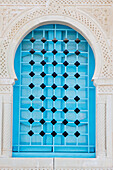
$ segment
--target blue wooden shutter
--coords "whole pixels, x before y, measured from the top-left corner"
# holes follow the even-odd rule
[[[13,156],[16,157],[95,157],[95,88],[91,80],[94,72],[95,64],[93,53],[87,41],[77,32],[69,27],[56,24],[52,24],[39,27],[28,34],[23,40],[17,50],[15,57],[15,71],[18,79],[15,83],[14,87],[13,114]]]

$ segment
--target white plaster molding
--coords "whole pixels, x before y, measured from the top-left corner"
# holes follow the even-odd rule
[[[97,89],[97,93],[100,94],[107,94],[105,95],[113,94],[113,85],[109,86],[111,85],[107,85],[105,86],[98,86]]]
[[[105,154],[107,154],[106,157],[108,157],[113,158],[113,152],[111,152],[111,148],[112,150],[113,148],[109,147],[113,145],[112,144],[113,141],[111,137],[112,133],[112,129],[113,115],[113,105],[112,107],[113,99],[113,92],[112,95],[107,95],[106,100],[106,113],[105,122],[106,120],[105,125],[105,133],[107,137],[106,140],[105,139],[107,153]]]
[[[55,169],[53,170],[113,170],[113,168],[57,168]],[[54,169],[52,168],[1,168],[0,170],[52,170]]]
[[[2,95],[0,95],[0,156],[2,153],[2,116],[3,112],[2,105]]]
[[[53,159],[51,158],[3,158],[3,156],[0,160],[0,170],[3,168],[6,169],[4,168],[11,169],[9,168],[16,169],[20,169],[18,170],[25,169],[36,169],[36,170],[41,168],[47,170],[45,169],[49,170],[47,169],[53,169]]]
[[[12,85],[0,85],[0,94],[6,94],[9,93],[7,94],[12,93]]]

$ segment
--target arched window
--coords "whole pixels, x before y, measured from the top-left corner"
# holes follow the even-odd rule
[[[56,24],[50,24],[48,25],[41,26],[30,32],[22,41],[17,50],[14,63],[15,67],[15,71],[18,79],[15,83],[14,87],[13,110],[13,156],[16,157],[83,157],[95,157],[95,88],[91,80],[94,72],[95,64],[93,52],[86,39],[76,31],[67,26]]]

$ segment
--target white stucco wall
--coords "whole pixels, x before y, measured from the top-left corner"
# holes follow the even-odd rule
[[[26,170],[35,170],[39,169],[52,170],[52,169],[59,170],[81,170],[79,169],[88,170],[109,170],[113,169],[113,155],[112,157],[113,149],[112,150],[113,142],[113,136],[112,138],[113,130],[112,120],[113,108],[113,48],[113,0],[0,0],[0,170],[15,170],[19,169]],[[47,23],[59,23],[67,25],[71,27],[79,32],[87,39],[93,50],[95,57],[96,64],[95,71],[93,78],[94,84],[96,87],[96,158],[91,159],[63,158],[44,158],[12,158],[12,116],[13,95],[12,91],[13,87],[16,77],[14,69],[14,58],[16,50],[21,40],[32,30],[37,27]]]

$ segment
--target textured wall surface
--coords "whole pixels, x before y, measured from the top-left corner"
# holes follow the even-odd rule
[[[113,110],[112,106],[113,100],[113,0],[0,0],[0,170],[60,170],[113,170],[113,155],[112,157],[113,149],[113,143],[112,136],[113,132],[112,119]],[[97,144],[96,151],[97,155],[95,159],[54,159],[50,158],[46,159],[27,159],[26,158],[20,159],[11,158],[12,146],[12,107],[13,103],[12,101],[13,95],[12,91],[14,82],[16,78],[13,62],[14,60],[15,52],[20,42],[24,37],[28,33],[33,29],[42,24],[52,22],[66,24],[76,29],[87,39],[91,46],[93,50],[95,56],[96,64],[95,73],[93,78],[96,89],[96,132]]]

